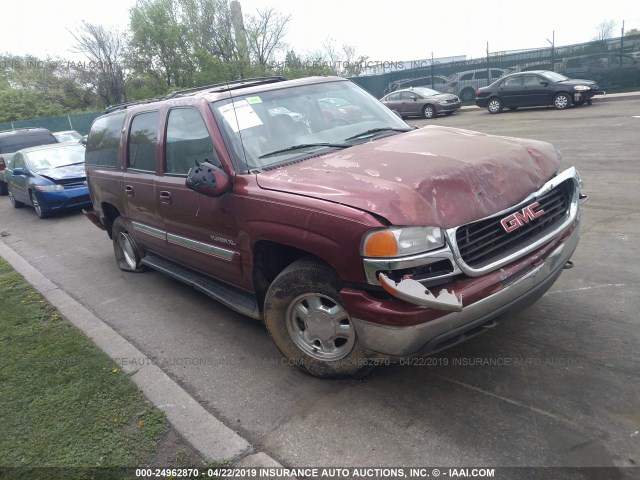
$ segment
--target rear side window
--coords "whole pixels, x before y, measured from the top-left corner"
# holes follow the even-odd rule
[[[121,132],[125,116],[124,112],[122,113],[98,118],[93,124],[87,140],[85,159],[85,164],[90,165],[110,167],[115,167],[118,162],[118,154]]]
[[[157,137],[157,130],[159,115],[159,111],[137,114],[133,119],[131,124],[129,136],[128,164],[129,168],[152,172],[156,172],[156,161],[155,157]]]
[[[209,161],[217,166],[221,165],[215,152],[212,141],[203,119],[198,110],[191,108],[177,108],[171,110],[168,117],[166,141],[166,173],[181,175],[186,175],[191,167],[195,166],[197,162]]]
[[[0,136],[0,154],[5,153],[13,153],[24,148],[27,148],[35,146],[58,143],[57,139],[49,132],[45,131],[40,131],[36,132],[18,132],[2,136]]]
[[[484,71],[480,71],[475,73],[475,79],[478,80],[483,80],[488,78],[488,73],[485,69]]]

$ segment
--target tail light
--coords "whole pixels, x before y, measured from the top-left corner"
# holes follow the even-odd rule
[[[0,157],[0,171],[4,170],[6,167],[5,162],[3,158],[4,157]]]
[[[481,92],[480,88],[479,90],[478,88],[476,91],[476,96],[480,96]]]

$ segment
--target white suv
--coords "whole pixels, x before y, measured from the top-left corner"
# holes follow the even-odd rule
[[[455,94],[464,102],[472,102],[476,97],[476,92],[478,88],[487,86],[506,74],[507,70],[496,68],[483,68],[479,69],[466,71],[455,73],[449,76],[449,79],[446,85],[446,92]]]

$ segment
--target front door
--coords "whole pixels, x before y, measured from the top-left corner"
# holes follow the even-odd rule
[[[232,193],[228,193],[218,198],[209,197],[195,192],[184,185],[188,171],[199,162],[208,161],[217,166],[221,165],[214,148],[211,136],[199,111],[191,107],[171,109],[168,113],[164,151],[164,171],[158,182],[159,209],[163,219],[164,229],[167,233],[168,250],[171,258],[198,271],[237,285],[242,285],[242,273],[234,209],[234,197]]]
[[[522,104],[534,106],[537,105],[546,105],[550,104],[552,100],[550,94],[549,81],[543,77],[536,74],[528,74],[523,76],[523,93]]]

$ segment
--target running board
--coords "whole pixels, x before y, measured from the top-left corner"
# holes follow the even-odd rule
[[[140,263],[148,267],[161,272],[175,279],[188,285],[205,294],[226,306],[244,315],[260,320],[261,316],[255,296],[238,288],[216,280],[212,278],[193,271],[174,262],[154,254],[147,253]]]

